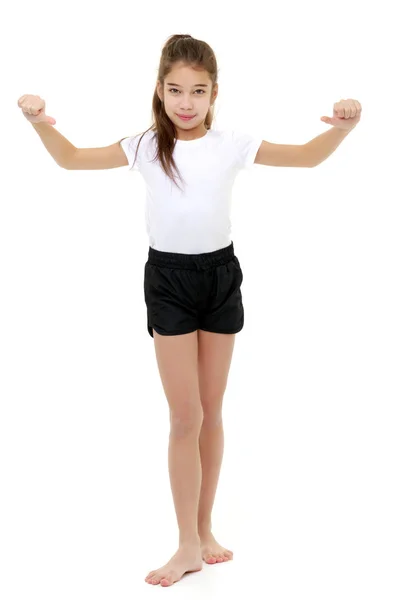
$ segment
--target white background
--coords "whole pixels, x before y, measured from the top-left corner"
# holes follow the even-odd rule
[[[1,21],[2,88],[1,101],[0,309],[1,395],[0,434],[0,596],[5,600],[143,599],[158,593],[178,598],[229,598],[235,593],[253,598],[325,600],[399,599],[400,521],[399,455],[400,339],[398,128],[398,30],[392,3],[335,2],[221,3],[46,2],[35,5],[24,0],[8,7]],[[174,33],[186,33],[208,42],[216,53],[220,73],[215,128],[236,128],[275,143],[303,144],[329,128],[319,117],[331,116],[335,101],[356,98],[363,106],[361,122],[328,159],[313,170],[258,166],[239,174],[234,188],[232,237],[243,271],[244,329],[238,334],[224,402],[225,454],[213,516],[214,533],[220,543],[234,552],[234,560],[187,576],[166,591],[143,582],[148,572],[163,565],[177,549],[178,536],[167,466],[169,414],[156,363],[154,344],[148,333],[142,280],[148,249],[144,217],[145,185],[141,175],[124,169],[69,172],[58,167],[16,104],[22,94],[37,94],[46,100],[46,113],[57,120],[56,128],[77,147],[105,146],[151,127],[151,104],[162,45]]]

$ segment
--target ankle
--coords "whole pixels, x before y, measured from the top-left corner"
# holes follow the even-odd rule
[[[198,524],[198,533],[200,538],[204,537],[211,533],[212,525],[210,521],[206,521]]]
[[[200,537],[198,534],[193,534],[187,535],[182,533],[179,537],[179,547],[190,547],[199,546],[201,542]]]

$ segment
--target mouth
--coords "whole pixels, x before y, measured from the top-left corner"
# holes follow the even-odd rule
[[[197,115],[194,115],[190,116],[177,114],[177,115],[181,120],[188,121],[194,118]]]

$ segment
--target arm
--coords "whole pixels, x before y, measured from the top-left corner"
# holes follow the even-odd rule
[[[46,122],[40,122],[38,123],[32,123],[33,127],[38,134],[46,148],[57,164],[63,168],[66,168],[66,164],[76,151],[76,147],[71,143],[54,128],[54,126]]]
[[[304,149],[312,166],[317,166],[329,157],[336,149],[350,132],[353,129],[346,130],[340,129],[336,127],[332,127],[331,129],[314,138],[303,146]]]
[[[257,164],[268,166],[293,167],[302,167],[309,168],[317,166],[332,154],[343,140],[349,134],[351,130],[343,130],[333,127],[325,132],[303,145],[288,145],[274,144],[263,140],[254,161]]]
[[[273,144],[263,141],[257,154],[254,162],[260,164],[275,166],[298,167],[312,167],[316,166],[322,162],[332,154],[344,139],[354,128],[360,120],[362,108],[360,103],[356,100],[352,99],[342,100],[334,104],[333,118],[321,117],[323,122],[333,125],[331,129],[314,138],[305,144],[301,145],[281,145]]]
[[[284,167],[313,167],[312,161],[309,152],[305,150],[305,145],[286,145],[271,143],[263,140],[253,163],[267,166]]]
[[[94,148],[77,148],[63,136],[49,123],[42,122],[32,124],[46,148],[60,167],[69,170],[99,170],[115,168],[125,166],[129,164],[126,155],[119,142],[106,147]]]

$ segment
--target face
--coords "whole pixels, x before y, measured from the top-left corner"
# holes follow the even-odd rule
[[[212,84],[207,72],[203,70],[199,70],[188,66],[178,65],[166,76],[163,89],[159,81],[157,83],[157,92],[160,99],[164,101],[165,110],[168,116],[176,126],[178,139],[191,139],[202,136],[206,130],[204,123],[206,116],[211,104],[213,104],[218,92],[218,85],[211,91]],[[178,115],[183,115],[194,116],[189,120],[181,119]]]

